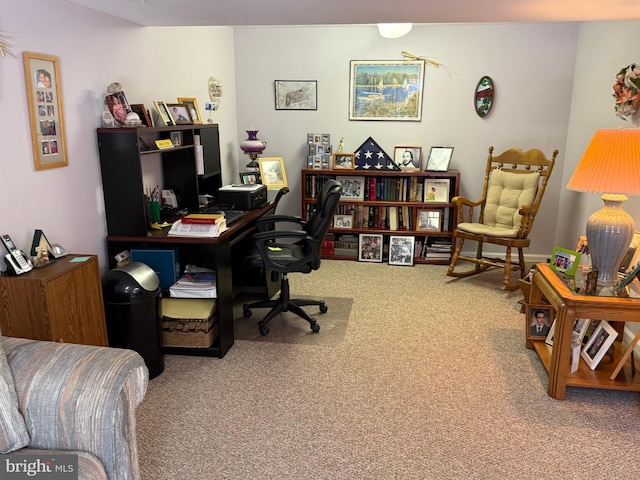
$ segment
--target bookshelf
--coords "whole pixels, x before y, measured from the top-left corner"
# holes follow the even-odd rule
[[[307,219],[315,205],[317,193],[327,179],[336,179],[343,183],[343,195],[336,211],[337,217],[327,235],[323,249],[322,258],[349,260],[358,260],[358,240],[360,234],[382,234],[384,239],[386,260],[390,236],[411,236],[415,238],[414,263],[449,264],[454,245],[453,231],[457,224],[457,213],[450,199],[460,193],[460,173],[456,170],[441,172],[424,171],[334,170],[304,169],[301,173],[301,210],[303,218]]]

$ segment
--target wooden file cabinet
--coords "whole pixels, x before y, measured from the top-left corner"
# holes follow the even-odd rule
[[[108,345],[104,307],[97,256],[91,255],[75,255],[71,254],[58,260],[53,264],[16,277],[0,276],[0,324],[2,335],[40,340],[103,346]],[[70,262],[74,257],[89,257],[85,262]]]

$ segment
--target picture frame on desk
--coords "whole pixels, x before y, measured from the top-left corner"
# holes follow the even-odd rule
[[[362,262],[366,262],[383,263],[383,234],[359,234],[358,254],[358,260]]]
[[[175,125],[175,124],[169,112],[167,105],[164,101],[153,101],[156,110],[161,124],[165,126],[171,126]]]
[[[68,166],[62,96],[61,76],[59,62],[59,57],[29,52],[24,52],[23,57],[27,94],[35,169],[42,170]]]
[[[545,304],[541,305],[527,304],[526,307],[525,312],[527,340],[546,340],[554,320],[554,308]],[[541,327],[539,333],[537,326]]]
[[[260,182],[259,174],[256,172],[252,171],[249,171],[245,172],[240,172],[239,174],[241,183],[244,184],[259,184]]]
[[[612,345],[619,333],[605,320],[601,321],[589,340],[582,350],[581,355],[583,359],[592,370],[595,370],[605,355]]]
[[[263,185],[267,186],[268,189],[280,189],[288,186],[284,161],[282,157],[258,157],[260,176]]]
[[[389,256],[388,265],[413,266],[415,243],[415,236],[390,236],[389,245]]]

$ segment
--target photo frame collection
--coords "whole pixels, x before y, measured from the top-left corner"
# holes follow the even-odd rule
[[[31,52],[23,52],[23,59],[27,93],[35,170],[41,170],[68,166],[67,152],[65,137],[60,65],[59,57]]]

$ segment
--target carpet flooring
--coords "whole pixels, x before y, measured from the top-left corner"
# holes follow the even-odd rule
[[[247,340],[263,342],[285,343],[326,346],[339,346],[344,339],[346,333],[353,302],[352,298],[322,297],[328,308],[327,313],[320,313],[319,308],[314,306],[302,307],[311,317],[316,319],[320,327],[320,331],[316,333],[312,332],[308,322],[289,312],[283,313],[275,317],[268,323],[269,332],[265,337],[259,334],[258,321],[266,315],[269,309],[253,309],[251,317],[245,318],[243,315],[242,304],[260,300],[257,296],[244,294],[243,296],[237,297],[234,306],[234,334],[236,340]],[[300,296],[300,298],[312,298],[307,296]]]

